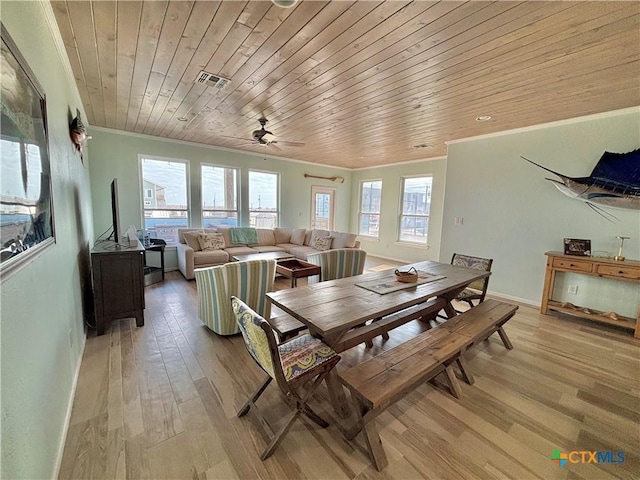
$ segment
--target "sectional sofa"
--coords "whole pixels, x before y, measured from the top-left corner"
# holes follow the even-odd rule
[[[324,250],[348,248],[359,248],[361,243],[355,239],[357,234],[316,229],[311,230],[307,229],[276,228],[270,229],[249,229],[245,228],[232,231],[234,227],[219,227],[215,229],[178,229],[179,240],[177,247],[178,267],[186,279],[194,279],[194,269],[224,264],[232,260],[233,255],[241,255],[266,252],[286,252],[299,259],[306,260],[308,255]],[[249,234],[250,240],[246,243],[239,241],[237,233]]]

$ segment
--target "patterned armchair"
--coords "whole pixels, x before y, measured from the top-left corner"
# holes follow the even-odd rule
[[[466,302],[470,307],[474,307],[473,300],[478,300],[478,303],[482,303],[485,298],[489,281],[489,277],[483,278],[472,283],[456,297],[456,300]],[[483,271],[491,271],[493,259],[489,259],[454,253],[452,257],[451,265],[475,269]]]
[[[310,284],[358,275],[362,274],[364,267],[367,254],[365,250],[348,248],[346,249],[339,249],[329,250],[307,255],[307,262],[321,266],[321,275],[309,277],[308,282]]]
[[[199,317],[208,328],[220,335],[232,335],[240,332],[230,302],[230,297],[235,296],[241,299],[264,318],[270,318],[271,305],[265,294],[273,290],[276,260],[252,260],[244,262],[234,262],[219,266],[197,269],[194,272],[197,285]]]
[[[246,348],[253,359],[267,375],[260,386],[238,411],[238,417],[244,416],[254,405],[273,379],[284,394],[284,399],[293,410],[282,426],[270,437],[268,445],[261,455],[262,461],[270,456],[281,442],[297,417],[303,414],[324,429],[329,424],[306,403],[325,377],[335,366],[341,358],[332,349],[320,340],[307,334],[292,339],[284,343],[277,344],[274,332],[268,322],[236,297],[232,297],[229,304],[233,311],[244,340]],[[277,430],[270,426],[256,407],[254,411],[262,426],[268,425],[272,433]]]

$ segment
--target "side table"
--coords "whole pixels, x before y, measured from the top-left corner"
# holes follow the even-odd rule
[[[165,244],[153,244],[145,247],[144,262],[144,285],[146,286],[160,282],[165,280],[164,268],[165,266],[164,256]],[[147,252],[160,252],[160,267],[147,265]]]

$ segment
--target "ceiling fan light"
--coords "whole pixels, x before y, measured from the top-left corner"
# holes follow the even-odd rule
[[[269,132],[268,132],[262,136],[262,140],[268,143],[275,141],[276,137],[272,134]]]
[[[299,0],[271,0],[273,4],[282,8],[290,8],[294,6],[297,2]]]

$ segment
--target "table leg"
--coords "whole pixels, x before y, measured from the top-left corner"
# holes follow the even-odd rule
[[[292,276],[291,279],[291,288],[296,288],[297,286],[297,278],[294,276]]]
[[[452,318],[456,316],[457,314],[454,308],[451,303],[452,302],[447,302],[447,303],[444,307],[445,315],[446,313],[447,318]]]
[[[350,410],[346,407],[347,403],[347,399],[342,385],[335,370],[331,370],[326,376],[325,380],[328,390],[329,396],[335,412],[342,418],[346,418],[350,416]]]

